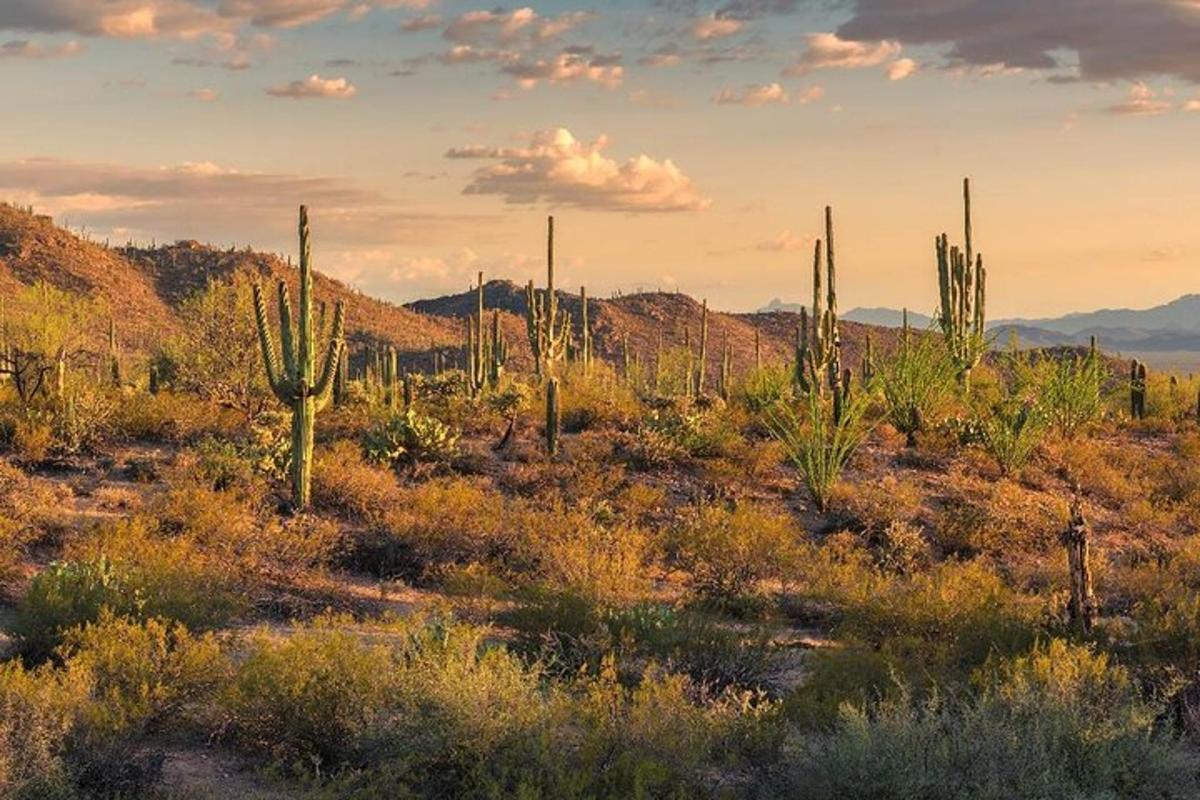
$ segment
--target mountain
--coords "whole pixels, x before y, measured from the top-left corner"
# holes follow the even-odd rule
[[[843,321],[855,322],[867,325],[883,327],[902,327],[903,311],[884,307],[857,307],[840,314],[839,319]],[[800,303],[786,303],[776,296],[765,306],[759,309],[759,313],[784,312],[798,314],[807,305]],[[908,317],[910,326],[915,329],[926,329],[933,323],[932,317],[909,310]]]
[[[1008,319],[995,321],[992,325],[997,327],[1014,326],[1028,326],[1065,334],[1083,334],[1096,330],[1125,331],[1187,331],[1200,332],[1200,294],[1187,294],[1165,304],[1146,309],[1103,309],[1095,311],[1069,314],[1060,317],[1041,319]]]

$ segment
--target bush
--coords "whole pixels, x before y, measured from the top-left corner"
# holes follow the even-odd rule
[[[920,703],[903,693],[897,698],[863,706],[844,705],[835,728],[827,734],[807,735],[794,743],[795,760],[784,767],[784,778],[772,788],[782,794],[810,798],[891,798],[972,799],[1096,797],[1127,798],[1187,798],[1200,790],[1189,759],[1169,739],[1153,731],[1154,709],[1141,702],[1126,672],[1084,649],[1054,641],[1012,661],[996,664],[975,696],[934,696]]]
[[[341,440],[318,452],[314,462],[312,481],[312,499],[316,507],[338,512],[371,523],[381,522],[397,501],[399,490],[395,477],[389,472],[366,462],[358,445],[349,441]]]
[[[726,605],[760,595],[763,581],[787,577],[794,565],[801,533],[789,518],[747,505],[741,505],[731,511],[718,506],[707,506],[700,509],[671,535],[672,546],[680,563],[689,573],[690,584],[702,597]]]
[[[800,417],[787,405],[778,405],[767,412],[766,421],[772,433],[783,445],[820,510],[826,510],[833,489],[840,479],[842,472],[868,432],[862,419],[871,398],[863,392],[854,393],[846,403],[840,419],[835,419],[829,406],[814,392],[810,392],[803,403]]]
[[[887,417],[896,430],[906,435],[907,445],[912,448],[917,442],[917,434],[924,430],[934,414],[953,389],[956,367],[948,355],[941,337],[930,334],[918,334],[915,343],[906,327],[900,347],[894,355],[884,360],[878,370],[878,384],[886,403]]]
[[[67,738],[77,723],[79,711],[91,690],[87,676],[81,673],[57,671],[47,666],[34,670],[27,670],[16,661],[0,662],[0,796],[17,800],[72,800],[76,795],[66,760]]]

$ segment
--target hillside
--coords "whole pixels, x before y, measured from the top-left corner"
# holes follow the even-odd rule
[[[285,277],[290,283],[295,297],[299,273],[279,257],[247,250],[222,250],[188,240],[151,248],[124,247],[116,248],[84,239],[55,225],[49,217],[0,203],[0,295],[17,291],[19,287],[44,280],[55,286],[101,298],[118,314],[117,332],[125,349],[145,352],[178,325],[177,310],[181,302],[211,279],[227,278],[241,270],[270,283]],[[457,347],[461,340],[460,327],[442,318],[424,316],[397,305],[363,295],[342,282],[317,273],[316,297],[329,301],[341,299],[348,305],[347,327],[351,344],[389,343],[416,360],[434,347]]]

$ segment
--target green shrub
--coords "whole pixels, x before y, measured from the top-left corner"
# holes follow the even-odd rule
[[[369,430],[365,437],[365,451],[371,460],[393,466],[423,462],[445,462],[452,458],[457,451],[458,434],[437,418],[420,414],[411,408],[406,411],[388,416]]]
[[[840,479],[842,472],[867,434],[863,418],[871,397],[863,392],[857,392],[847,401],[840,419],[835,420],[829,403],[824,401],[813,391],[802,402],[801,416],[786,405],[780,404],[768,410],[765,420],[772,434],[781,442],[820,510],[826,510],[833,489]]]
[[[882,362],[878,369],[878,385],[885,400],[888,420],[898,431],[906,435],[908,447],[915,446],[917,434],[924,430],[943,401],[952,392],[957,369],[948,355],[942,337],[918,334],[915,343],[906,328],[901,344],[896,353]]]
[[[80,712],[91,690],[90,682],[84,673],[55,670],[48,666],[28,671],[17,661],[0,662],[0,796],[17,800],[70,800],[77,796],[66,759],[69,735],[77,724]]]

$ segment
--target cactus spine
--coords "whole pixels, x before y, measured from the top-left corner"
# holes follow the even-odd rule
[[[982,256],[973,251],[970,187],[969,179],[963,180],[965,250],[951,245],[945,232],[936,239],[935,246],[938,270],[940,301],[938,321],[952,358],[957,366],[959,385],[969,392],[971,371],[977,366],[986,349],[985,314],[986,273]]]
[[[292,312],[286,281],[279,281],[278,292],[282,365],[277,355],[264,297],[258,283],[253,288],[256,324],[269,385],[278,399],[292,409],[291,469],[293,504],[297,510],[305,510],[310,503],[313,438],[315,414],[326,405],[335,372],[344,353],[344,305],[337,302],[332,329],[319,373],[316,367],[317,343],[314,338],[311,258],[307,207],[302,205],[299,210],[300,282],[299,315],[293,329]]]
[[[539,379],[552,375],[555,365],[563,356],[570,330],[569,315],[563,315],[563,319],[559,320],[557,295],[554,286],[554,219],[552,215],[548,220],[547,249],[547,289],[541,293],[536,292],[532,279],[526,286],[526,314],[527,334],[534,361],[535,373]]]
[[[550,455],[557,455],[559,447],[559,438],[561,423],[559,400],[559,380],[552,376],[546,383],[546,420],[545,433],[547,450]]]
[[[1146,365],[1136,359],[1131,360],[1130,383],[1131,417],[1136,420],[1145,419],[1146,407],[1147,372]]]

